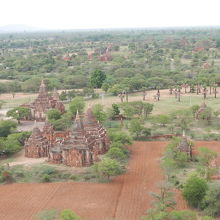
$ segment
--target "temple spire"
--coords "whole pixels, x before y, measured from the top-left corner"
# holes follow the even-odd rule
[[[75,126],[73,126],[77,129],[83,129],[83,126],[79,113],[78,109],[76,114],[75,121]]]
[[[185,137],[185,130],[183,130],[183,132],[182,136]]]
[[[41,82],[41,84],[39,89],[39,93],[38,97],[47,97],[48,95],[47,89],[45,84],[43,79]]]
[[[56,88],[54,88],[53,95],[54,100],[58,101],[59,99],[59,93],[58,93]]]

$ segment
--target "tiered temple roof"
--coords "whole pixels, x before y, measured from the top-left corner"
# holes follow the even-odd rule
[[[46,118],[46,113],[48,110],[53,108],[58,110],[63,113],[64,111],[65,113],[65,108],[63,104],[59,99],[59,95],[57,91],[55,89],[52,96],[49,95],[45,84],[44,81],[45,80],[42,80],[40,85],[38,97],[35,99],[33,103],[25,105],[22,106],[29,108],[30,108],[31,112],[31,120],[45,120]]]
[[[42,133],[39,128],[35,127],[33,130],[32,134],[29,138],[27,142],[25,144],[25,156],[28,157],[33,158],[46,157],[48,154],[49,149],[50,145],[50,144],[46,137],[43,136]]]
[[[106,131],[96,120],[93,114],[91,109],[89,108],[86,113],[83,121],[80,116],[78,112],[77,112],[74,125],[70,131],[66,132],[68,135],[63,138],[61,142],[56,142],[56,133],[53,129],[50,124],[47,123],[46,122],[42,133],[38,128],[38,133],[39,139],[45,138],[49,141],[50,145],[47,156],[48,156],[48,160],[52,163],[62,163],[69,166],[87,166],[98,160],[98,155],[105,153],[107,151],[109,143],[107,136]],[[32,146],[31,141],[32,139],[30,138],[25,146],[27,149],[27,151],[38,151],[30,147]],[[38,149],[38,144],[34,146]]]
[[[177,148],[180,152],[184,152],[187,153],[190,158],[192,155],[192,146],[188,140],[187,139],[187,138],[183,132],[183,135],[181,139],[180,143],[177,147]]]

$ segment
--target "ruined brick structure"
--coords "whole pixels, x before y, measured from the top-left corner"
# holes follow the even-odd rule
[[[181,152],[183,152],[188,153],[186,154],[190,157],[188,158],[192,157],[192,144],[188,141],[186,135],[185,137],[185,133],[183,133],[181,140],[178,146],[177,145],[177,149]]]
[[[80,167],[84,166],[88,166],[99,160],[99,156],[107,151],[109,146],[109,141],[107,136],[106,131],[98,121],[95,118],[92,112],[91,108],[89,108],[86,113],[83,119],[77,114],[72,128],[68,130],[61,132],[54,131],[53,127],[47,122],[46,122],[42,132],[40,132],[38,128],[37,138],[41,141],[41,140],[45,140],[49,143],[48,147],[47,154],[44,155],[38,154],[38,157],[48,157],[48,161],[52,163],[60,164],[64,164],[68,166]],[[34,153],[30,152],[39,152],[38,147],[43,145],[35,142],[35,145],[32,144],[32,140],[37,134],[33,133],[26,143],[25,146],[25,152],[29,152],[26,156],[31,158]]]
[[[201,114],[206,111],[207,107],[208,106],[204,103],[206,102],[203,102],[198,110],[195,114],[195,118],[198,119],[199,119]]]
[[[31,158],[36,158],[45,157],[47,156],[49,151],[50,143],[46,137],[43,134],[40,130],[39,128],[35,127],[33,130],[32,134],[29,138],[27,142],[25,144],[25,156]]]
[[[111,53],[112,45],[108,45],[108,46],[104,54],[100,55],[99,60],[103,62],[111,61],[112,59]]]
[[[64,111],[65,113],[65,108],[63,104],[59,99],[59,95],[57,91],[55,89],[51,97],[50,94],[49,96],[47,89],[43,80],[42,81],[40,87],[38,96],[33,103],[29,104],[21,105],[24,107],[30,108],[31,112],[30,120],[34,120],[41,121],[46,119],[46,112],[50,109],[56,109],[63,113]]]

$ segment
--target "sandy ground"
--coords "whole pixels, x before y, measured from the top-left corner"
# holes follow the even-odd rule
[[[46,122],[42,122],[28,121],[21,121],[21,124],[18,125],[18,131],[32,131],[35,126],[37,126],[41,131],[43,127],[45,123]]]
[[[30,99],[37,97],[37,93],[15,93],[14,99],[11,93],[4,93],[0,95],[0,100],[14,100],[26,98],[29,99],[27,98],[32,98]]]
[[[4,159],[1,163],[7,165],[11,167],[11,166],[20,165],[25,165],[27,166],[37,164],[43,163],[48,160],[46,159],[48,158],[36,158],[38,159],[32,158],[28,158],[24,156],[25,152],[24,154],[24,149],[14,155],[12,160],[9,159],[9,160],[6,159],[4,163]]]
[[[152,198],[149,192],[154,192],[158,191],[158,183],[164,179],[163,173],[160,167],[159,161],[163,153],[167,143],[165,142],[136,142],[132,147],[132,157],[130,160],[127,173],[116,178],[110,183],[100,184],[102,183],[81,183],[77,182],[69,183],[53,183],[31,184],[18,184],[4,185],[0,186],[0,219],[9,220],[27,220],[34,219],[35,214],[41,210],[54,208],[61,209],[68,208],[73,210],[85,219],[88,220],[109,220],[113,218],[127,220],[140,220],[141,216],[145,214],[146,210],[150,208],[152,203]],[[179,201],[180,200],[178,208],[185,209],[186,205],[178,194]]]

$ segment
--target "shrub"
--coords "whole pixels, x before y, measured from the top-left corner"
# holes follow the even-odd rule
[[[104,106],[100,104],[96,104],[92,107],[92,111],[95,117],[98,121],[102,123],[103,122],[107,119],[107,115],[104,110]]]
[[[56,173],[57,172],[55,168],[54,167],[44,166],[46,167],[42,167],[42,174],[45,175],[51,175]]]
[[[215,184],[210,184],[209,188],[204,198],[202,203],[202,207],[204,210],[205,214],[212,216],[216,216],[214,217],[220,216],[220,184],[218,183],[213,183]]]
[[[106,154],[106,156],[112,159],[119,160],[117,161],[122,161],[126,159],[126,155],[121,148],[113,147],[112,146]]]
[[[6,137],[13,132],[14,132],[17,127],[17,123],[13,121],[9,120],[4,120],[0,121],[0,137]]]
[[[71,180],[78,181],[80,179],[79,176],[73,175],[71,175],[70,178]]]
[[[110,131],[109,133],[109,137],[112,142],[119,142],[123,144],[124,145],[128,145],[132,144],[132,139],[126,132],[120,131],[115,131],[117,132],[113,131],[114,132]]]
[[[99,177],[103,177],[108,179],[109,180],[111,176],[114,176],[120,174],[122,172],[122,168],[119,162],[113,159],[107,158],[105,158],[100,162],[94,165],[93,164],[93,168],[96,173]]]
[[[47,111],[47,116],[49,121],[56,120],[60,119],[62,114],[59,110],[55,109],[51,109]]]
[[[153,121],[158,124],[159,124],[164,127],[165,126],[170,123],[170,117],[168,115],[164,115],[160,114],[162,115],[158,115],[153,118]]]
[[[2,177],[4,182],[8,183],[12,183],[14,181],[13,177],[11,173],[7,171],[3,171],[5,172],[2,172]]]
[[[51,180],[50,176],[47,174],[45,174],[42,178],[42,182],[50,182]]]
[[[203,216],[202,215],[201,220],[214,220],[214,218],[209,216]]]
[[[75,213],[71,210],[67,209],[63,209],[65,210],[61,211],[60,215],[60,219],[63,220],[81,220],[81,218]]]
[[[70,104],[69,107],[70,112],[74,115],[76,115],[76,114],[78,110],[80,114],[82,114],[84,110],[85,106],[85,103],[83,98],[81,97],[75,97]]]
[[[169,220],[187,220],[185,219],[190,220],[197,220],[196,213],[192,211],[188,210],[184,210],[178,211],[175,210],[171,212],[169,216]]]
[[[59,211],[55,209],[50,209],[52,210],[44,210],[38,213],[36,217],[37,220],[53,220],[57,219]]]
[[[205,195],[208,188],[207,181],[194,175],[187,180],[187,181],[183,189],[183,196],[187,201],[190,206],[197,208],[201,203],[201,202]]]

